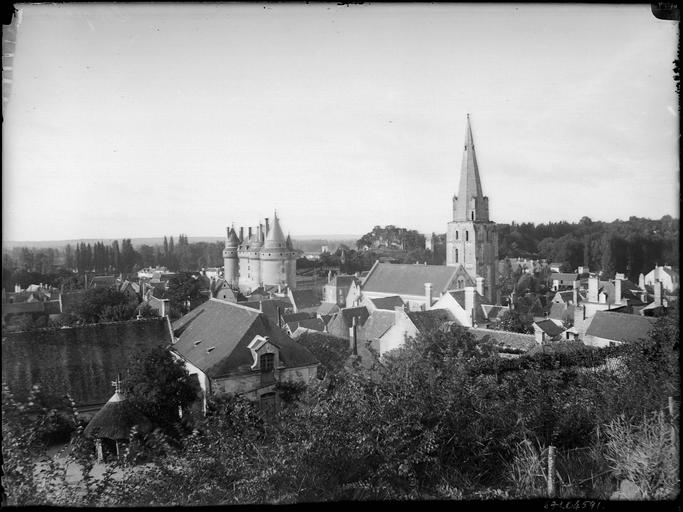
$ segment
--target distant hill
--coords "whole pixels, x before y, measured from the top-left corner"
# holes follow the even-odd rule
[[[322,245],[326,245],[330,246],[330,250],[335,250],[341,242],[353,248],[356,241],[361,236],[349,234],[333,234],[331,235],[303,235],[291,238],[295,247],[305,251],[314,250],[319,252]],[[9,250],[15,247],[26,247],[39,249],[46,248],[52,248],[61,249],[70,244],[74,246],[79,243],[93,244],[96,242],[102,242],[106,245],[110,245],[115,240],[121,241],[121,239],[107,238],[86,238],[82,239],[61,240],[43,241],[2,241],[2,248]],[[131,241],[134,247],[142,245],[159,245],[163,244],[163,236],[161,237],[137,238],[132,238]],[[225,240],[225,237],[220,236],[189,236],[187,240],[191,243],[205,242],[212,243]],[[317,249],[309,249],[309,247],[317,247]],[[173,238],[177,241],[177,237]]]

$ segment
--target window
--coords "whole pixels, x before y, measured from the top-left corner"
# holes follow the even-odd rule
[[[274,367],[274,354],[268,353],[269,354],[264,354],[260,356],[260,360],[261,372],[269,372],[273,371]]]
[[[474,220],[474,211],[472,211],[471,214],[471,220]]]
[[[466,230],[465,232],[466,238],[465,236],[466,241],[469,241],[469,231]]]
[[[456,230],[455,235],[455,239],[458,240],[459,238],[459,231]]]
[[[459,253],[458,249],[455,249],[455,262],[457,263],[459,262],[458,258],[459,260]]]

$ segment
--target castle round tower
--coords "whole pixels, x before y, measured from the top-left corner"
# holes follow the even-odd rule
[[[272,227],[267,232],[263,246],[260,251],[261,271],[261,278],[264,285],[283,285],[287,284],[287,270],[286,266],[287,258],[287,254],[286,241],[282,231],[276,214],[275,214]],[[266,219],[266,225],[268,229],[268,218]]]
[[[239,263],[238,250],[240,241],[235,232],[235,230],[228,227],[227,230],[227,238],[224,251],[223,250],[224,268],[224,279],[231,285],[237,286],[239,283]]]

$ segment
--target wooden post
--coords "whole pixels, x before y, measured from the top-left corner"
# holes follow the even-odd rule
[[[675,407],[673,397],[669,395],[668,400],[668,406],[670,417],[671,442],[676,454],[676,459],[678,459],[678,440],[676,435],[675,412]]]
[[[548,451],[548,479],[547,490],[549,498],[555,498],[555,460],[556,456],[555,451],[555,447],[551,445]]]
[[[118,460],[120,457],[119,441],[117,439],[115,442],[117,458]]]
[[[96,442],[96,448],[97,460],[98,462],[102,462],[103,458],[102,441],[100,438],[97,438],[95,444]]]

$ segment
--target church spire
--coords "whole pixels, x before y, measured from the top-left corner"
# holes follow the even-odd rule
[[[488,199],[484,197],[481,184],[470,120],[469,114],[467,114],[467,122],[458,196],[454,199],[453,220],[460,221],[488,221]]]

